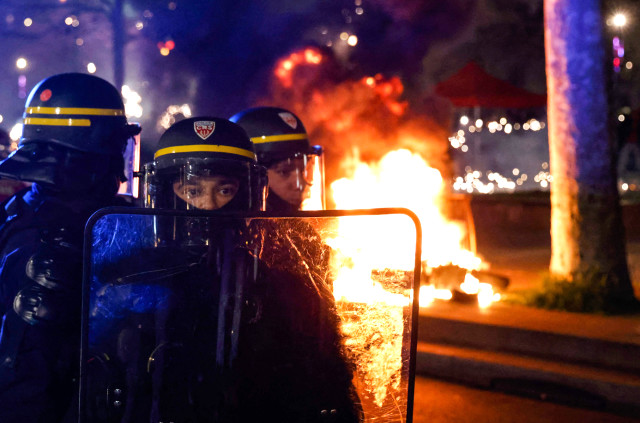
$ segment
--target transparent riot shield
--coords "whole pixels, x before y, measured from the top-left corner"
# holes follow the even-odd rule
[[[416,345],[421,234],[418,219],[406,209],[297,212],[294,217],[259,214],[231,215],[139,209],[104,209],[91,218],[86,228],[80,392],[80,422],[411,422]]]

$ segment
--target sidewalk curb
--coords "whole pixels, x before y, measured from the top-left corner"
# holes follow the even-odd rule
[[[592,316],[573,315],[534,309],[512,308],[502,305],[492,312],[470,307],[447,304],[420,312],[416,372],[420,375],[454,381],[459,383],[588,408],[605,409],[612,412],[638,416],[640,412],[640,345],[634,320]],[[592,337],[584,335],[593,333]]]

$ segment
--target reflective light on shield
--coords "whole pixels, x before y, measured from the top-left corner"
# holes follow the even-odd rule
[[[301,208],[303,210],[323,210],[323,192],[322,188],[321,183],[323,183],[323,175],[321,174],[320,157],[318,156],[313,156],[312,160],[316,161],[314,162],[313,170],[312,181],[316,181],[309,187],[309,195],[303,202]]]

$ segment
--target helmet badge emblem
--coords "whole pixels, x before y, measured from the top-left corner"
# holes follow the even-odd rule
[[[279,117],[288,125],[292,128],[295,129],[297,128],[297,120],[293,114],[286,112],[280,112],[282,113],[278,113]]]
[[[44,102],[48,101],[52,96],[52,93],[50,89],[46,89],[40,93],[40,100]]]
[[[194,124],[194,130],[201,139],[205,140],[214,132],[215,128],[215,121],[195,121]]]

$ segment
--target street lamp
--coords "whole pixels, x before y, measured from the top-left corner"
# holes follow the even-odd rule
[[[625,14],[621,12],[618,12],[608,19],[607,24],[615,27],[615,30],[613,40],[613,67],[616,74],[620,72],[620,68],[624,57],[624,43],[622,39],[623,28],[627,25],[627,18]]]
[[[621,28],[625,26],[627,22],[627,20],[626,16],[622,13],[618,13],[613,16],[611,23],[618,28]]]
[[[16,60],[16,67],[21,70],[26,68],[28,63],[26,59],[22,57],[21,57]]]
[[[28,61],[23,57],[21,57],[16,60],[16,66],[20,73],[18,79],[18,96],[22,99],[26,97],[26,76],[24,73],[28,65]]]

